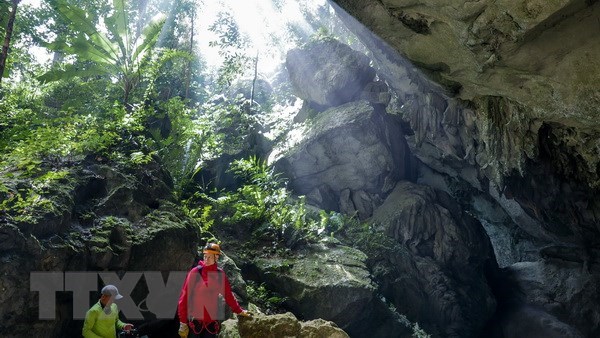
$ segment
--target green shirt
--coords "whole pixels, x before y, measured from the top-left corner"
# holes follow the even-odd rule
[[[99,301],[87,311],[82,332],[84,338],[116,338],[116,330],[123,328],[125,324],[118,319],[118,309],[117,305],[113,303],[110,305],[111,309],[110,314],[106,314]]]

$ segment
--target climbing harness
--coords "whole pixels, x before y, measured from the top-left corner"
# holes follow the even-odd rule
[[[209,322],[199,321],[192,318],[189,323],[188,325],[192,332],[193,332],[197,335],[198,335],[204,330],[205,330],[209,333],[215,335],[220,331],[220,325],[218,321],[213,321]],[[210,328],[212,325],[213,329]]]

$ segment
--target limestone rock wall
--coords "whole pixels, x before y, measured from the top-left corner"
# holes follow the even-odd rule
[[[110,274],[120,271],[185,271],[193,263],[199,231],[172,201],[170,176],[154,161],[137,170],[130,170],[106,163],[102,159],[90,158],[74,165],[70,173],[70,182],[59,182],[65,190],[64,195],[60,194],[44,196],[57,204],[55,215],[46,215],[38,221],[13,222],[3,218],[0,227],[0,257],[3,263],[0,267],[2,293],[0,297],[0,314],[3,320],[0,326],[0,337],[59,337],[80,335],[83,321],[73,319],[74,299],[72,291],[56,292],[54,319],[40,320],[41,311],[38,292],[30,291],[30,272],[90,272],[103,271]],[[47,230],[44,219],[53,225]],[[94,294],[91,300],[98,300]]]
[[[600,55],[600,40],[596,39],[600,14],[598,1],[515,2],[499,1],[456,2],[387,0],[375,1],[334,0],[340,15],[371,52],[379,75],[390,85],[393,98],[387,112],[402,116],[405,136],[413,154],[424,164],[419,170],[419,182],[448,192],[482,221],[492,239],[496,252],[511,251],[515,256],[501,255],[504,266],[523,260],[538,261],[549,258],[560,263],[557,272],[572,263],[597,278],[600,265],[600,235],[598,215],[599,142],[598,107],[600,70],[595,55]],[[574,327],[585,335],[594,336],[597,329],[596,319],[583,324],[559,311],[547,314],[571,328],[562,330],[565,335]],[[569,287],[558,282],[558,272],[544,275],[548,284],[557,285],[556,294],[569,294]],[[562,299],[561,306],[586,307],[584,299],[576,297],[571,300]],[[543,305],[542,299],[533,297],[523,300],[524,304]],[[540,319],[547,315],[533,310],[527,316],[534,314]],[[579,276],[576,283],[585,284],[588,277]],[[597,299],[597,292],[593,290],[591,298]]]
[[[326,209],[340,211],[349,214],[356,212],[363,219],[369,217],[393,187],[396,181],[403,178],[410,179],[413,175],[412,162],[397,119],[392,116],[383,114],[377,111],[364,100],[345,104],[319,113],[307,128],[307,132],[297,144],[288,148],[282,147],[279,157],[273,157],[276,167],[290,179],[290,186],[298,195],[306,195],[308,202]]]
[[[551,2],[531,0],[521,2],[505,1],[479,1],[475,2],[388,0],[379,1],[343,0],[332,0],[339,6],[413,63],[429,73],[438,82],[454,90],[463,99],[472,99],[483,96],[501,96],[525,106],[534,107],[533,117],[543,117],[550,121],[574,125],[598,126],[598,121],[594,118],[600,96],[596,82],[600,75],[600,64],[595,56],[600,54],[600,42],[597,38],[600,3],[596,1],[555,1]]]

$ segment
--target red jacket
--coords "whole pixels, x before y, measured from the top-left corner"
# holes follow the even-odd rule
[[[225,273],[222,269],[218,268],[216,263],[209,266],[205,266],[203,261],[199,261],[198,266],[190,270],[182,288],[178,304],[178,313],[180,322],[187,323],[192,317],[197,320],[208,323],[214,320],[224,320],[227,318],[218,318],[224,314],[218,314],[219,293],[225,298],[226,303],[230,306],[234,313],[241,313],[243,310],[238,303],[231,290],[231,286]]]

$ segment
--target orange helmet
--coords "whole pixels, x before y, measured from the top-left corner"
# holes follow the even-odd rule
[[[213,254],[220,255],[221,251],[220,247],[218,244],[214,243],[207,243],[203,250],[203,253]]]

